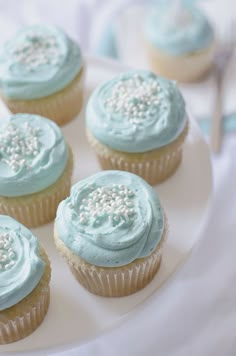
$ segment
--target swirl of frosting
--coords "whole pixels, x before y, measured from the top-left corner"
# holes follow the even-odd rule
[[[28,100],[45,97],[63,89],[76,77],[82,67],[82,58],[79,46],[60,29],[52,26],[40,25],[36,25],[26,27],[19,31],[12,39],[5,43],[0,54],[0,87],[2,91],[8,98],[17,99],[24,99]]]
[[[147,38],[152,45],[174,55],[179,55],[204,49],[208,47],[213,42],[214,36],[214,32],[212,27],[203,13],[198,9],[192,5],[179,2],[176,5],[167,1],[166,1],[149,10],[145,23],[144,30]]]
[[[183,130],[186,124],[185,103],[179,91],[174,82],[160,77],[149,71],[138,70],[123,73],[98,87],[92,94],[89,100],[86,111],[86,119],[87,125],[92,134],[101,142],[113,149],[126,152],[144,152],[162,147],[175,140]]]
[[[60,128],[52,121],[37,115],[27,114],[17,114],[1,120],[0,125],[0,196],[13,197],[26,195],[38,192],[48,187],[52,184],[60,177],[64,170],[68,159],[68,147],[62,135]]]
[[[0,311],[8,308],[16,304],[28,295],[38,284],[44,272],[45,263],[41,258],[39,254],[39,246],[38,241],[34,235],[25,227],[9,216],[4,215],[0,215]]]
[[[58,210],[55,224],[59,237],[71,251],[86,261],[97,266],[114,267],[125,265],[133,261],[138,258],[149,256],[160,241],[164,227],[164,219],[162,209],[156,192],[141,178],[131,173],[118,171],[101,172],[79,182],[72,187],[70,197],[60,203]]]

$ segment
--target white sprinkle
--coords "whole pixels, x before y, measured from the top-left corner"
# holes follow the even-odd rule
[[[36,152],[32,143],[34,142],[40,148],[39,137],[39,130],[29,125],[23,127],[19,127],[14,124],[10,123],[5,126],[0,134],[0,161],[6,164],[15,172],[19,170],[24,167],[28,167],[29,166],[33,156],[36,156],[39,152],[39,148]]]
[[[80,220],[80,224],[85,224],[87,221],[88,220],[84,217],[81,217]]]
[[[10,237],[8,233],[1,233],[0,236],[0,270],[3,271],[4,271],[11,268],[15,263],[16,261],[16,253],[12,247],[13,241],[12,237]]]
[[[108,111],[114,112],[121,115],[126,118],[132,124],[134,129],[137,130],[137,124],[139,126],[145,118],[150,116],[150,107],[156,112],[157,108],[156,106],[159,102],[159,100],[157,88],[160,88],[158,83],[156,79],[148,78],[145,79],[135,74],[129,79],[123,80],[119,80],[114,86],[111,92],[110,97],[104,99],[104,104]]]
[[[40,34],[36,32],[31,35],[27,34],[23,39],[10,48],[11,53],[15,62],[25,66],[29,71],[35,71],[39,67],[48,63],[58,64],[62,55],[62,53],[59,44],[56,40],[55,36],[51,36]]]
[[[104,217],[108,219],[112,224],[120,223],[120,221],[124,221],[129,222],[133,220],[135,216],[127,216],[132,215],[135,213],[129,214],[130,208],[131,206],[134,212],[134,202],[130,200],[130,197],[133,198],[135,197],[134,193],[129,189],[123,185],[118,185],[114,184],[111,186],[98,187],[88,194],[88,199],[83,198],[79,207],[79,222],[82,224],[92,224],[96,223],[96,225],[102,223]],[[85,207],[83,203],[86,201],[89,208]]]

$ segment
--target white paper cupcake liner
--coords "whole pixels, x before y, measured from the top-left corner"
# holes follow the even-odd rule
[[[182,82],[193,82],[199,80],[205,76],[213,66],[213,61],[216,45],[215,40],[210,44],[208,48],[177,56],[172,55],[164,52],[145,41],[145,45],[148,59],[151,69],[158,74],[170,79],[173,79]]]
[[[23,312],[18,316],[11,320],[2,320],[0,311],[0,344],[6,344],[14,342],[23,338],[30,334],[40,325],[44,318],[47,312],[50,298],[49,286],[42,291],[40,299],[38,300],[36,304],[32,306],[31,310],[26,311],[28,312]]]
[[[106,297],[117,297],[124,296],[132,294],[145,287],[153,278],[157,272],[159,268],[161,261],[161,253],[154,257],[156,258],[149,259],[142,262],[137,263],[134,267],[130,268],[118,269],[117,271],[106,269],[108,270],[99,270],[91,268],[91,269],[76,268],[73,266],[69,266],[72,272],[81,285],[82,285],[89,291],[94,294]]]
[[[15,206],[4,205],[0,203],[0,210],[1,214],[7,215],[11,216],[24,225],[28,227],[36,227],[47,223],[51,221],[55,218],[57,206],[58,206],[60,202],[68,196],[70,191],[70,182],[69,184],[65,184],[64,188],[60,191],[46,197],[42,197],[42,199],[34,202],[34,198],[28,205],[25,205],[24,198],[19,204],[19,200]]]
[[[39,226],[47,223],[51,221],[55,218],[57,207],[61,201],[69,195],[70,191],[72,170],[73,168],[73,160],[72,153],[70,150],[68,162],[64,172],[60,178],[51,186],[38,193],[33,194],[28,196],[14,197],[0,197],[0,213],[3,214],[8,215],[14,218],[24,225],[31,228]]]
[[[111,169],[114,170],[121,170],[131,172],[140,176],[148,182],[149,184],[154,185],[160,183],[166,179],[174,173],[178,167],[181,161],[182,157],[182,147],[178,147],[178,149],[160,157],[159,159],[153,160],[149,160],[141,162],[135,162],[125,161],[125,158],[104,157],[97,155],[97,157],[102,168],[102,169],[107,170]]]
[[[166,146],[142,153],[132,153],[117,151],[112,149],[98,141],[92,134],[88,128],[86,132],[88,141],[96,154],[102,169],[107,170],[121,170],[131,172],[140,176],[148,182],[149,184],[154,185],[162,182],[174,174],[180,163],[182,158],[182,150],[189,128],[188,118],[187,123],[182,133],[172,142]]]
[[[58,250],[67,262],[73,274],[78,281],[84,287],[91,293],[106,297],[117,297],[126,296],[134,293],[145,287],[154,277],[160,267],[162,255],[163,246],[167,237],[167,232],[168,228],[167,224],[167,220],[165,217],[165,227],[160,241],[155,249],[150,256],[137,259],[127,265],[119,267],[100,267],[87,263],[79,257],[73,254],[60,238],[56,230],[54,232],[55,243]]]
[[[61,126],[72,120],[80,111],[82,107],[83,102],[84,82],[84,68],[72,82],[64,89],[56,93],[44,98],[28,100],[12,100],[5,97],[2,97],[4,101],[12,113],[28,113],[37,114],[49,118],[54,121]]]

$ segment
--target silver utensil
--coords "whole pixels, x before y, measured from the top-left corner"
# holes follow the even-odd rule
[[[226,40],[220,45],[215,57],[214,72],[216,87],[215,103],[212,118],[211,132],[210,139],[210,144],[212,152],[216,154],[220,152],[221,148],[222,138],[223,132],[222,128],[223,114],[224,85],[224,80],[225,74],[233,55],[235,47],[236,41],[236,29],[235,24],[236,23],[232,22],[227,33]]]

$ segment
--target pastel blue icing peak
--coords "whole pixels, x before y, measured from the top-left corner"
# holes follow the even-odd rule
[[[39,245],[35,236],[25,227],[9,216],[4,215],[0,215],[0,262],[1,266],[0,273],[0,311],[8,308],[18,303],[30,293],[38,284],[44,272],[45,267],[45,263],[39,255]],[[1,242],[6,234],[8,235],[11,240],[10,248],[12,249],[12,253],[9,249],[4,248]],[[13,263],[6,268],[5,257],[3,259],[3,254],[8,258],[7,262]]]
[[[133,261],[138,258],[142,258],[150,255],[159,243],[164,229],[164,218],[163,213],[157,193],[141,178],[131,173],[118,171],[108,171],[104,172],[100,172],[79,182],[72,187],[70,197],[60,203],[58,209],[55,224],[58,236],[71,251],[86,261],[97,266],[114,267],[125,265]],[[113,195],[110,199],[111,190]]]
[[[126,152],[144,152],[159,148],[164,146],[175,140],[182,132],[186,124],[185,102],[175,83],[175,82],[162,78],[147,70],[137,70],[125,72],[119,75],[97,87],[89,99],[86,110],[86,122],[87,126],[93,135],[102,143],[113,149]]]
[[[0,123],[0,196],[13,197],[21,196],[36,193],[48,187],[58,180],[65,168],[68,158],[68,148],[60,129],[55,123],[50,120],[37,115],[27,114],[16,114],[1,120]]]
[[[82,56],[79,46],[60,29],[56,27],[47,25],[32,25],[24,28],[17,32],[15,36],[5,43],[0,53],[0,87],[4,95],[9,98],[16,99],[23,99],[28,100],[46,97],[59,91],[67,86],[76,76],[82,67]]]
[[[201,10],[195,6],[183,1],[176,1],[174,2],[164,1],[152,7],[148,13],[144,27],[144,31],[147,39],[153,46],[168,53],[175,55],[181,55],[187,53],[201,50],[207,48],[213,42],[214,36],[214,31],[208,20]]]

